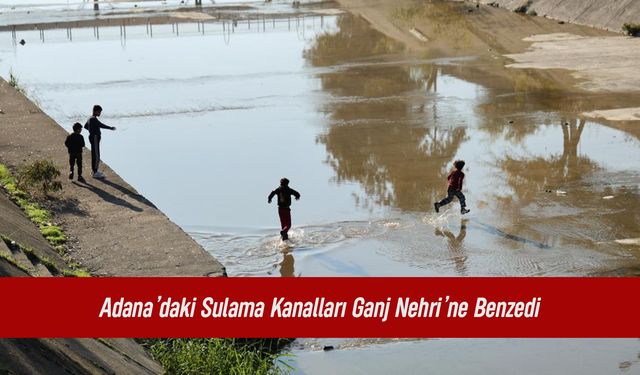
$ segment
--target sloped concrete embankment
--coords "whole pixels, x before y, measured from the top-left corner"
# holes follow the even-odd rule
[[[484,4],[495,4],[499,6],[513,11],[524,6],[530,14],[534,12],[539,16],[544,16],[561,21],[590,26],[617,32],[621,32],[622,28],[625,23],[640,23],[640,1],[634,0],[481,0],[480,2]]]
[[[0,339],[0,374],[138,374],[143,375],[164,373],[162,366],[151,358],[144,348],[131,339],[79,339],[62,338],[58,339]],[[26,216],[4,193],[0,191],[0,234],[6,239],[16,240],[8,244],[0,239],[0,277],[56,276],[68,268],[62,259],[39,232],[37,228]],[[29,248],[31,252],[25,253],[23,248]],[[8,304],[2,308],[15,308]],[[32,298],[38,298],[37,291]],[[15,322],[5,322],[12,325]],[[29,324],[27,321],[19,324]]]
[[[68,246],[72,256],[95,275],[160,276],[172,275],[221,276],[225,274],[224,267],[207,253],[175,224],[105,165],[109,180],[105,181],[90,180],[88,184],[80,184],[64,181],[64,190],[56,199],[59,204],[54,217],[56,224],[61,224],[70,239]],[[152,359],[139,344],[130,339],[2,339],[0,343],[0,373],[17,374],[159,374],[164,372],[161,365]],[[19,92],[0,78],[0,162],[13,167],[41,158],[52,159],[64,172],[68,157],[62,145],[67,134],[63,129]],[[4,193],[0,191],[0,234],[11,243],[0,242],[0,277],[57,276],[69,268],[20,208],[11,201]]]
[[[103,169],[107,176],[106,180],[87,179],[87,184],[82,184],[64,179],[62,192],[58,199],[70,203],[55,213],[55,221],[61,225],[71,240],[68,244],[70,255],[94,275],[117,276],[224,276],[224,267],[151,203],[103,163]],[[51,159],[63,171],[67,171],[68,157],[64,143],[67,132],[23,95],[4,80],[0,80],[0,95],[3,112],[0,116],[0,162],[14,167],[39,159]],[[89,151],[85,150],[86,165],[90,160]]]

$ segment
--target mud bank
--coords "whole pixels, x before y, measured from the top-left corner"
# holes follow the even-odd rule
[[[225,274],[225,268],[206,252],[180,228],[172,222],[148,200],[139,194],[104,163],[102,168],[107,176],[105,180],[92,179],[87,172],[87,183],[83,184],[63,178],[63,188],[59,199],[68,203],[67,207],[55,213],[55,219],[64,229],[70,240],[68,244],[70,256],[96,275],[115,276],[221,276]],[[0,80],[0,92],[3,113],[0,118],[2,133],[0,140],[0,162],[13,167],[41,158],[52,159],[63,172],[67,170],[68,156],[63,144],[66,136],[66,131],[18,91],[13,88],[4,80]],[[85,149],[85,169],[89,169],[90,153]]]
[[[640,2],[633,0],[530,0],[480,0],[481,3],[486,4],[492,3],[502,7],[513,11],[519,8],[529,13],[561,21],[600,28],[617,32],[621,32],[624,23],[636,23],[640,22]]]

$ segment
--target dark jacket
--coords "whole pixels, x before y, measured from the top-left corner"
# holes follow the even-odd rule
[[[69,154],[81,154],[85,145],[84,137],[79,133],[73,133],[69,134],[65,141],[65,146],[67,147]]]
[[[456,169],[451,172],[448,177],[448,185],[449,189],[462,190],[463,182],[463,181],[465,174],[461,171]]]
[[[113,129],[112,127],[104,124],[100,122],[98,118],[94,116],[92,116],[92,117],[88,119],[84,126],[84,128],[88,130],[89,132],[89,136],[96,135],[101,135],[101,129]]]
[[[278,198],[278,207],[285,208],[289,208],[291,204],[291,195],[295,196],[296,200],[300,198],[300,194],[293,189],[287,186],[281,186],[271,192],[268,198],[269,203],[276,194]]]

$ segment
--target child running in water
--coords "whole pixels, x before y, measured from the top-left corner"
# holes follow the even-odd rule
[[[278,211],[281,224],[281,230],[280,232],[282,240],[288,240],[288,232],[291,227],[291,214],[290,210],[291,202],[291,196],[293,195],[297,201],[300,199],[300,194],[296,191],[288,186],[290,181],[286,178],[282,178],[280,181],[280,186],[271,192],[268,197],[268,203],[270,204],[273,197],[277,195],[278,201]]]
[[[450,203],[452,201],[454,196],[458,198],[461,206],[461,213],[465,214],[471,211],[466,208],[466,202],[465,197],[462,192],[463,180],[465,175],[462,171],[466,163],[462,160],[456,160],[454,163],[454,168],[448,176],[448,187],[447,196],[439,202],[434,203],[435,210],[438,214],[440,207]]]

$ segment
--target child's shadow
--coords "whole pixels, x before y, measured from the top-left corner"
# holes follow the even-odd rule
[[[80,202],[77,198],[73,197],[65,197],[63,198],[59,197],[50,198],[51,210],[55,213],[69,213],[78,216],[84,217],[88,216],[88,212],[80,206]]]
[[[106,191],[98,187],[87,182],[83,184],[73,181],[73,184],[77,186],[91,191],[107,202],[124,207],[136,212],[142,212],[143,209],[133,205],[130,203],[122,199],[117,197]]]
[[[139,202],[152,208],[157,208],[154,204],[148,200],[143,196],[131,190],[112,181],[105,179],[97,180],[121,192],[131,198]]]

